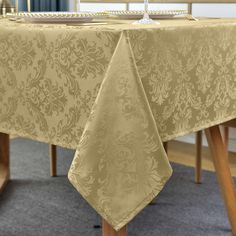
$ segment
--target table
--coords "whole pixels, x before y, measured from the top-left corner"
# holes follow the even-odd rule
[[[161,143],[185,134],[207,128],[207,133],[213,152],[216,145],[225,152],[222,140],[215,125],[236,118],[236,20],[230,19],[221,20],[206,19],[196,22],[183,19],[169,20],[162,20],[160,25],[152,25],[146,26],[132,25],[130,21],[113,21],[106,25],[85,26],[81,25],[56,25],[17,23],[2,19],[0,23],[0,49],[1,53],[0,58],[0,119],[1,165],[0,186],[5,185],[9,177],[9,133],[77,150],[68,175],[70,182],[89,203],[104,219],[103,236],[126,235],[126,226],[161,190],[171,175],[172,170]],[[227,196],[226,205],[232,225],[233,233],[236,234],[236,202],[228,204]],[[216,168],[218,175],[222,176],[221,170],[223,165],[225,172],[229,173],[226,157],[225,162]],[[232,181],[224,188],[226,182],[220,181],[226,197],[229,188],[233,189]],[[220,159],[218,153],[214,152],[215,161]],[[231,179],[229,174],[226,179]]]

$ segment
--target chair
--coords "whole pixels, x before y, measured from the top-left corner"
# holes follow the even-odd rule
[[[19,0],[15,0],[15,6],[16,12],[19,12]],[[27,0],[27,8],[28,12],[31,12],[31,1],[29,0]]]

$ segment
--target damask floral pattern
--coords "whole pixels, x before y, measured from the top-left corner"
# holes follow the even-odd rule
[[[141,86],[141,81],[135,67],[134,60],[129,44],[126,41],[125,32],[121,37],[112,59],[112,63],[107,72],[88,123],[87,123],[69,173],[69,178],[72,183],[94,208],[98,210],[103,217],[117,229],[118,229],[128,220],[134,217],[148,201],[150,202],[154,196],[160,192],[171,173],[171,169],[163,149],[161,141],[157,133],[155,124],[151,117],[151,113],[147,106],[144,92]],[[80,172],[83,167],[87,171]],[[93,165],[87,164],[93,162]],[[88,179],[90,181],[83,182]]]
[[[91,31],[84,34],[78,34],[77,27],[70,27],[68,33],[64,30],[66,26],[57,25],[58,32],[54,33],[54,26],[50,25],[31,25],[17,24],[5,20],[1,20],[0,47],[4,52],[0,54],[0,101],[2,98],[0,109],[0,115],[2,131],[11,129],[11,133],[16,133],[19,135],[57,144],[65,147],[76,148],[92,106],[96,98],[104,75],[110,59],[119,38],[119,33],[112,34],[114,41],[110,41],[111,33],[107,32],[101,37],[101,33]],[[105,40],[109,51],[103,50]],[[96,65],[96,71],[91,69],[92,64]],[[10,104],[14,104],[14,108],[10,109]],[[2,95],[8,90],[6,97]],[[28,127],[32,127],[32,131],[29,131]],[[26,124],[21,126],[17,124]],[[48,34],[43,31],[46,30]]]
[[[190,131],[195,131],[208,126],[208,124],[217,123],[224,120],[224,116],[234,117],[235,113],[233,99],[235,99],[235,89],[234,62],[236,58],[236,49],[233,43],[235,31],[235,24],[229,21],[227,27],[217,24],[219,22],[208,22],[210,27],[200,27],[199,25],[195,27],[175,27],[174,30],[167,27],[161,29],[161,34],[158,30],[146,33],[146,40],[143,40],[143,32],[135,31],[130,32],[134,35],[130,38],[136,38],[135,42],[131,41],[132,47],[136,58],[142,56],[137,65],[139,71],[142,71],[142,80],[160,134],[163,140],[167,140],[186,133]],[[135,48],[139,48],[138,52]],[[150,47],[145,45],[151,45]]]
[[[3,99],[4,93],[6,92],[3,86],[1,80],[0,83],[0,103]]]
[[[81,78],[89,80],[95,78],[99,74],[103,74],[105,70],[106,66],[108,62],[104,52],[101,47],[97,47],[97,42],[90,40],[89,42],[87,38],[79,38],[77,34],[60,34],[56,41],[51,43],[48,49],[48,60],[51,64],[52,68],[56,67],[57,74],[60,78],[64,77],[66,78],[66,82],[69,86],[69,92],[77,96],[80,92],[80,88],[79,83],[76,79],[77,75]]]
[[[232,20],[206,20],[197,22],[181,20],[164,21],[158,26],[143,26],[126,23],[86,27],[75,26],[14,23],[1,18],[0,23],[0,50],[5,53],[0,53],[0,131],[76,149],[76,153],[69,174],[69,179],[74,186],[84,197],[115,229],[119,229],[126,224],[152,200],[161,190],[170,176],[172,171],[162,145],[162,141],[166,141],[181,135],[208,127],[236,117],[236,22]]]

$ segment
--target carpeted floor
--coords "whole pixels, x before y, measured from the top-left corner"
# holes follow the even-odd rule
[[[101,236],[101,229],[94,229],[92,225],[100,224],[100,218],[90,206],[81,197],[68,181],[66,175],[74,154],[72,150],[59,149],[58,158],[58,169],[59,177],[53,178],[49,177],[48,145],[23,139],[14,139],[11,143],[11,171],[12,175],[11,180],[4,193],[0,195],[0,236]],[[157,199],[157,204],[145,208],[129,225],[129,236],[230,236],[230,228],[219,192],[214,173],[208,172],[204,172],[204,184],[200,185],[193,184],[193,178],[194,174],[193,169],[179,165],[173,164],[174,170],[173,176],[165,188],[161,193]]]

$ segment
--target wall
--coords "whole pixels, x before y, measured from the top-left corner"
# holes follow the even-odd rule
[[[220,17],[236,17],[236,4],[194,4],[193,9],[193,15],[198,16]],[[110,10],[115,10],[113,9],[121,10],[125,9],[125,4],[95,4],[81,3],[81,10],[84,11],[101,11],[105,9]],[[164,9],[187,9],[187,8],[186,4],[150,4],[150,8],[151,10]],[[142,10],[143,8],[143,4],[130,4],[130,9],[133,10]],[[70,1],[71,10],[75,9],[74,8],[74,2],[76,1]]]

